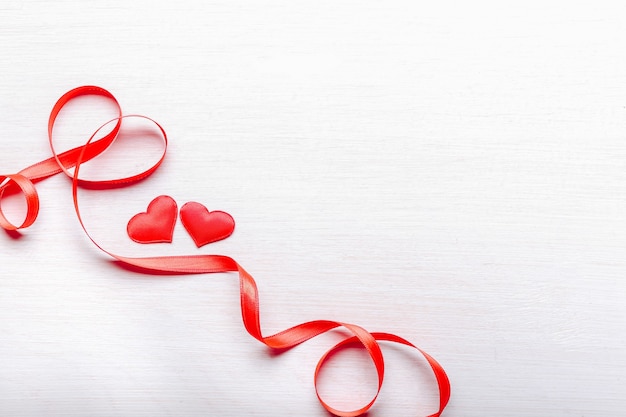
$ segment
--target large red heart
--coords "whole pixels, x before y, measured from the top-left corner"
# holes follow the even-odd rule
[[[134,241],[140,243],[171,243],[177,216],[177,203],[170,197],[165,195],[161,195],[152,200],[148,206],[146,212],[137,214],[130,219],[127,226],[127,231],[130,238]]]
[[[235,222],[231,215],[222,211],[213,211],[209,212],[205,206],[196,202],[188,202],[181,207],[180,212],[181,221],[188,232],[198,247],[227,238],[234,232]]]

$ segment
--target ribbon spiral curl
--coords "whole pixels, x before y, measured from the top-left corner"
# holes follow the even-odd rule
[[[314,383],[316,394],[322,406],[331,413],[343,417],[359,416],[367,412],[375,403],[383,383],[384,375],[384,359],[378,341],[393,342],[414,348],[422,354],[432,369],[439,388],[439,410],[427,417],[439,417],[448,403],[450,396],[450,382],[442,366],[432,357],[408,341],[394,334],[379,332],[369,332],[358,325],[328,320],[316,320],[300,324],[269,336],[264,336],[261,332],[258,289],[254,279],[231,257],[220,255],[161,256],[153,257],[128,257],[117,255],[101,247],[89,234],[81,218],[78,202],[78,186],[95,187],[101,189],[130,185],[151,175],[161,164],[165,157],[167,146],[167,136],[164,129],[155,121],[145,116],[135,115],[123,116],[119,103],[110,92],[98,86],[82,86],[66,92],[53,106],[48,123],[48,138],[53,156],[22,170],[16,174],[0,175],[0,202],[4,195],[22,192],[26,200],[26,213],[24,221],[18,226],[10,222],[5,216],[0,206],[0,226],[9,232],[31,226],[35,222],[39,209],[39,199],[34,183],[62,172],[72,179],[72,194],[76,214],[84,231],[92,242],[101,250],[118,261],[118,265],[153,274],[193,274],[237,272],[239,277],[241,311],[244,327],[250,335],[270,348],[280,350],[289,349],[323,333],[339,327],[345,328],[353,335],[333,346],[320,358],[314,373]],[[128,117],[143,118],[155,124],[161,132],[163,139],[163,150],[160,159],[146,170],[128,177],[93,181],[78,178],[81,164],[98,156],[114,142],[120,130],[123,119]],[[352,344],[359,344],[367,351],[376,369],[378,377],[378,389],[372,400],[361,408],[350,411],[337,410],[326,403],[320,396],[317,385],[318,374],[331,355],[338,350]],[[84,95],[92,95],[104,97],[112,101],[116,108],[118,116],[100,127],[85,144],[61,153],[56,152],[53,140],[53,128],[59,112],[71,100]],[[99,139],[94,139],[103,128],[114,122],[113,130]],[[74,172],[69,171],[73,166]]]

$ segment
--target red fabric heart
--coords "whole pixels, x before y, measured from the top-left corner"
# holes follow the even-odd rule
[[[177,203],[170,197],[165,195],[161,195],[152,200],[147,208],[147,212],[137,214],[130,219],[127,226],[127,231],[130,238],[134,241],[140,243],[171,243],[177,216]]]
[[[231,215],[222,211],[213,211],[209,212],[205,206],[196,202],[188,202],[181,207],[180,212],[181,221],[188,232],[198,247],[227,238],[234,232],[235,222]]]

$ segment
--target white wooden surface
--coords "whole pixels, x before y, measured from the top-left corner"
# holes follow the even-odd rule
[[[3,1],[0,5],[0,173],[11,173],[48,156],[46,125],[49,108],[64,91],[82,84],[99,84],[116,94],[126,112],[146,114],[161,122],[172,140],[166,163],[152,179],[128,190],[80,193],[91,232],[109,248],[123,254],[220,253],[233,256],[256,277],[260,289],[263,327],[267,334],[310,319],[330,318],[402,335],[434,355],[450,374],[453,396],[444,416],[617,416],[626,408],[626,49],[626,9],[617,3],[537,2],[501,3],[330,1],[176,1]],[[68,179],[55,176],[38,186],[43,208],[38,222],[17,240],[0,232],[0,415],[5,416],[293,416],[326,416],[311,387],[315,362],[338,335],[325,336],[276,357],[244,332],[238,308],[238,288],[234,275],[154,277],[118,269],[85,238],[73,213]],[[171,194],[181,205],[191,199],[231,213],[237,221],[237,232],[229,239],[197,250],[179,223],[173,244],[138,247],[125,236],[126,221],[159,194]],[[427,415],[437,409],[431,378],[412,352],[386,347],[387,382],[371,416]],[[375,379],[361,352],[347,351],[325,373],[321,389],[331,403],[348,408],[367,401]],[[61,148],[79,144],[111,112],[88,100],[74,106],[62,125]],[[140,157],[121,151],[110,167],[124,170]],[[15,217],[22,202],[9,198],[2,206]]]

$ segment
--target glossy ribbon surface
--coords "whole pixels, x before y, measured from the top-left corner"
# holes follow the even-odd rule
[[[62,172],[72,179],[72,194],[76,214],[83,229],[91,241],[101,250],[118,261],[119,266],[150,274],[196,274],[234,272],[238,274],[240,289],[240,304],[244,327],[250,335],[270,348],[278,350],[289,349],[325,332],[342,326],[353,335],[329,349],[319,360],[314,375],[314,385],[319,401],[326,410],[338,416],[356,416],[366,413],[376,401],[384,380],[384,358],[378,341],[393,342],[416,349],[428,362],[437,381],[439,392],[439,409],[428,417],[439,417],[450,399],[450,382],[442,366],[432,357],[408,341],[393,334],[381,332],[369,332],[360,326],[339,321],[317,320],[300,324],[269,336],[264,336],[261,330],[258,289],[254,279],[231,257],[219,255],[161,256],[153,257],[128,257],[117,255],[99,245],[89,234],[81,217],[78,201],[78,186],[103,189],[130,185],[151,175],[161,164],[166,154],[167,138],[165,131],[157,122],[147,117],[137,115],[123,116],[120,105],[112,94],[103,88],[92,86],[82,86],[67,92],[54,105],[48,122],[48,138],[53,156],[11,175],[0,175],[0,201],[4,195],[22,192],[26,200],[26,212],[24,220],[20,225],[15,225],[7,219],[0,208],[0,226],[10,232],[30,226],[35,222],[39,209],[39,199],[34,183]],[[118,135],[124,119],[130,117],[141,118],[155,124],[163,137],[163,149],[160,158],[148,169],[128,177],[92,181],[79,178],[80,165],[103,153],[114,141]],[[370,402],[360,408],[349,411],[338,410],[332,407],[321,398],[317,387],[318,376],[322,368],[333,353],[351,344],[361,345],[367,351],[376,369],[378,377],[378,390]],[[100,127],[84,145],[59,153],[55,149],[53,138],[54,125],[60,111],[72,99],[86,95],[94,95],[104,97],[112,101],[118,112],[118,116]],[[112,124],[114,128],[101,138],[96,139],[101,130]]]

